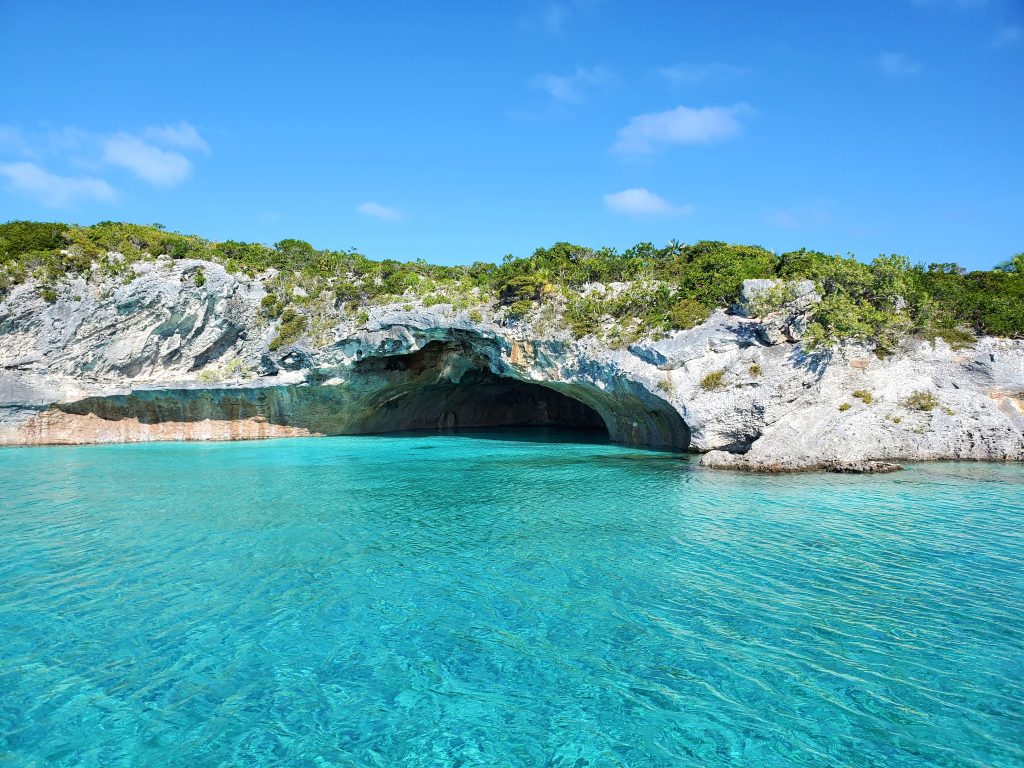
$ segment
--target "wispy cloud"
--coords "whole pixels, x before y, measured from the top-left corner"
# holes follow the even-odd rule
[[[210,155],[210,149],[195,127],[185,121],[174,125],[150,126],[143,130],[139,136],[121,132],[102,138],[103,162],[128,169],[138,177],[157,186],[171,186],[181,183],[191,176],[193,166],[191,161],[183,152],[195,151]]]
[[[727,140],[739,136],[742,132],[741,118],[752,114],[754,110],[747,104],[737,104],[729,107],[717,106],[694,108],[682,106],[663,112],[642,114],[631,118],[628,124],[617,132],[618,138],[612,148],[614,152],[640,154],[647,153],[662,145],[683,144],[703,144]]]
[[[157,186],[172,186],[186,180],[192,173],[192,162],[181,153],[158,148],[138,137],[123,133],[118,133],[103,140],[103,161],[108,164],[125,168],[140,178]]]
[[[192,175],[193,165],[187,153],[210,154],[210,148],[195,127],[185,121],[180,123],[146,127],[136,133],[120,132],[109,134],[92,132],[73,127],[28,134],[13,126],[0,124],[0,161],[7,160],[2,167],[9,191],[39,200],[50,206],[57,207],[85,199],[111,201],[116,195],[113,185],[99,176],[65,175],[52,169],[53,165],[88,169],[94,174],[109,175],[102,171],[117,168],[125,169],[140,179],[157,186],[171,186],[181,183]]]
[[[401,219],[402,215],[400,211],[394,208],[382,205],[375,202],[364,202],[355,207],[358,213],[381,220],[392,221]]]
[[[995,34],[991,42],[992,48],[1004,48],[1019,45],[1024,41],[1024,30],[1020,26],[1010,25],[1002,28]]]
[[[718,62],[709,62],[707,63],[681,63],[656,69],[656,74],[673,86],[685,86],[698,85],[706,82],[728,80],[745,74],[746,70],[740,67]]]
[[[0,164],[0,176],[6,178],[9,191],[34,199],[47,206],[57,208],[80,200],[113,201],[117,195],[112,186],[102,179],[90,177],[72,177],[53,174],[33,163],[23,161],[19,162]]]
[[[636,217],[645,216],[654,216],[673,217],[692,214],[694,210],[693,205],[674,205],[660,196],[644,188],[630,188],[616,193],[605,195],[603,199],[606,207],[616,212]]]
[[[572,75],[557,75],[550,73],[543,73],[536,76],[530,82],[531,87],[544,91],[554,100],[562,103],[571,104],[583,101],[585,91],[605,86],[613,82],[614,77],[610,70],[600,66],[590,68],[579,67]]]
[[[184,150],[193,150],[209,155],[211,150],[196,128],[187,122],[182,121],[175,125],[153,126],[146,129],[143,133],[143,137],[156,143],[174,147]]]
[[[901,52],[883,52],[876,58],[875,63],[878,69],[885,75],[895,77],[906,77],[919,74],[923,69],[923,65],[918,61]]]
[[[27,134],[15,125],[0,124],[0,154],[8,157],[15,156],[36,160],[44,156],[56,156],[84,151],[93,135],[79,129],[67,127],[57,130],[52,129],[36,134]]]

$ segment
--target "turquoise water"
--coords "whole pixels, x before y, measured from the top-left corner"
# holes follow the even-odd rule
[[[935,464],[885,476],[751,476],[702,470],[691,459],[604,444],[556,442],[518,431],[479,438],[434,436],[303,439],[254,443],[0,449],[0,766],[1024,766],[1024,466]]]

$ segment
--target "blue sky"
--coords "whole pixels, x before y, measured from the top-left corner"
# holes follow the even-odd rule
[[[986,268],[1024,247],[1024,5],[1020,0],[886,0],[879,2],[661,2],[594,0],[486,3],[65,3],[0,0],[0,219],[56,219],[87,224],[106,219],[151,223],[212,238],[268,242],[295,236],[321,247],[356,247],[372,258],[425,259],[442,264],[492,260],[563,240],[622,248],[639,241],[719,239],[786,250],[802,246],[870,258],[882,252]]]

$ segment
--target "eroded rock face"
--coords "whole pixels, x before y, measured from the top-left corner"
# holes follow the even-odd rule
[[[705,451],[704,465],[767,471],[874,466],[874,462],[947,458],[1024,460],[1024,342],[983,338],[969,351],[912,341],[886,361],[856,347],[809,355],[798,343],[801,320],[817,297],[811,285],[795,285],[793,302],[762,318],[746,316],[750,311],[718,312],[697,328],[639,342],[628,349],[611,349],[591,337],[576,341],[548,321],[505,322],[499,307],[485,308],[477,321],[447,305],[373,308],[366,323],[335,310],[313,335],[271,352],[275,324],[260,315],[263,284],[229,275],[216,264],[168,260],[143,265],[129,284],[77,280],[60,287],[56,304],[45,304],[32,284],[18,286],[0,304],[0,445],[171,439],[234,439],[536,424],[606,430],[614,441],[669,449]],[[939,403],[927,412],[907,407],[907,399],[916,391],[930,392]],[[745,287],[748,304],[768,286]],[[202,265],[207,281],[199,288],[191,276]],[[720,371],[720,386],[707,386],[706,376]]]

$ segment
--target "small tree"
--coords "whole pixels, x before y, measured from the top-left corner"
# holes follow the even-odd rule
[[[1024,274],[1024,252],[1020,252],[997,265],[994,269],[999,271]]]

